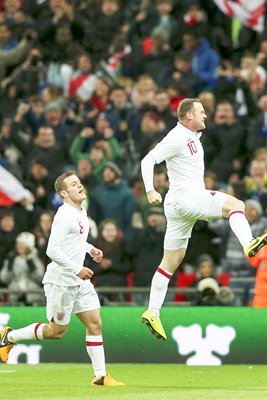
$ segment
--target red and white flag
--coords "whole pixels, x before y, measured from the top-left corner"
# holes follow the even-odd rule
[[[241,23],[256,31],[261,32],[263,31],[264,27],[265,4],[265,0],[213,0],[216,4],[223,12],[231,17],[235,17],[239,19]]]

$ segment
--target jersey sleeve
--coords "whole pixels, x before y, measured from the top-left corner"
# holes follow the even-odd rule
[[[149,153],[155,160],[157,164],[161,163],[161,162],[171,158],[178,155],[180,150],[181,150],[181,144],[177,133],[175,135],[173,131],[171,134],[169,134],[150,151]]]
[[[91,252],[94,247],[93,245],[87,242],[86,245],[86,252],[90,254],[92,257]]]
[[[148,153],[143,159],[141,162],[141,172],[144,183],[145,188],[146,192],[148,192],[152,190],[154,190],[153,177],[155,161],[153,157],[152,157],[150,153]]]
[[[46,253],[49,258],[53,261],[59,265],[67,272],[73,272],[76,276],[80,272],[83,266],[74,264],[73,260],[66,256],[64,252],[64,245],[65,239],[69,229],[67,218],[60,218],[56,215],[53,222],[49,239]]]

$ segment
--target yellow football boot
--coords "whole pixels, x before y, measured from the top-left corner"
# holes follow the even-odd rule
[[[267,244],[267,233],[265,233],[265,234],[256,238],[252,240],[251,241],[249,246],[243,249],[246,256],[249,257],[254,257],[259,250],[264,246]]]
[[[107,374],[106,376],[99,377],[95,377],[92,382],[92,386],[112,386],[114,387],[125,386],[125,384],[123,382],[117,381],[111,377],[111,376]]]
[[[156,317],[152,315],[152,313],[148,310],[143,313],[141,318],[141,322],[146,325],[153,335],[158,339],[163,340],[167,340],[167,337],[159,317]]]
[[[14,344],[9,342],[7,338],[8,333],[13,329],[9,327],[5,327],[1,330],[0,337],[0,358],[5,364],[8,360],[8,358],[10,350],[16,345]]]

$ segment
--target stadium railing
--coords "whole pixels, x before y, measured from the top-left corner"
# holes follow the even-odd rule
[[[105,299],[105,305],[122,305],[129,306],[136,305],[130,296],[136,293],[142,293],[149,294],[150,288],[148,287],[96,287],[96,290],[99,295],[112,294],[120,294],[125,295],[125,299],[123,295],[120,301],[109,301]],[[26,295],[32,294],[36,294],[40,295],[42,300],[33,304],[35,306],[40,306],[45,305],[45,298],[43,289],[38,290],[20,291],[15,290],[11,290],[7,288],[0,288],[0,305],[25,305],[24,299]],[[174,295],[177,294],[192,294],[196,293],[197,289],[196,288],[182,287],[170,287],[167,292]],[[190,305],[189,301],[166,301],[164,305],[175,306],[179,305],[184,306]],[[255,282],[255,278],[247,278],[234,278],[234,283],[251,283]],[[245,289],[239,288],[233,288],[234,295],[242,295]],[[13,300],[9,297],[13,294],[19,299]],[[250,289],[251,297],[254,293],[254,289]]]

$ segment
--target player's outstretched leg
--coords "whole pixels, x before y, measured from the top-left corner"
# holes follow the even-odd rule
[[[106,376],[100,377],[95,377],[92,382],[92,386],[111,386],[116,387],[121,386],[125,386],[125,384],[123,382],[117,381],[111,377],[111,376],[107,374]]]
[[[267,233],[264,234],[256,238],[251,241],[249,246],[243,249],[246,256],[250,257],[254,257],[259,250],[264,246],[267,244]]]
[[[158,339],[162,340],[166,340],[167,338],[166,334],[163,327],[159,317],[156,317],[148,310],[143,313],[141,318],[141,322],[146,325],[153,335]]]
[[[8,360],[8,358],[10,350],[14,347],[15,344],[10,342],[9,342],[7,337],[8,333],[12,331],[12,328],[8,327],[4,327],[1,331],[0,336],[0,358],[5,364]]]

